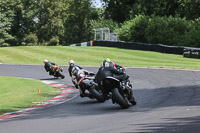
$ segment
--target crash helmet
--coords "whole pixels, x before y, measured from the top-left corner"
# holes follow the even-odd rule
[[[45,63],[47,63],[49,61],[45,59],[44,62]]]
[[[69,60],[69,65],[74,64],[74,60]]]
[[[105,62],[106,61],[107,62],[111,62],[110,58],[106,58]]]

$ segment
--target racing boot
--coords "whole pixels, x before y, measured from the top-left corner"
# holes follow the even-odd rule
[[[92,95],[87,93],[84,93],[80,94],[80,96],[81,98],[86,97],[90,97],[88,98],[93,99]]]
[[[128,99],[129,101],[132,105],[136,105],[137,102],[135,100],[135,98],[134,98],[132,89],[129,89],[130,93],[128,94],[130,94]]]
[[[132,96],[130,96],[129,101],[132,105],[136,105],[138,103],[134,100],[136,99]]]
[[[111,95],[110,97],[109,92],[105,91],[107,90],[102,89],[102,93],[105,100],[107,100],[111,98]]]

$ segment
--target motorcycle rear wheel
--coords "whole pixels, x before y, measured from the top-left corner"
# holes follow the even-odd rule
[[[122,109],[126,109],[129,108],[129,105],[127,100],[123,98],[123,97],[120,93],[118,89],[119,88],[114,88],[112,91],[112,98],[116,103],[120,105]]]
[[[104,102],[105,100],[103,96],[104,95],[102,95],[96,90],[94,86],[90,87],[88,90],[92,95],[95,99],[96,98],[99,102]]]

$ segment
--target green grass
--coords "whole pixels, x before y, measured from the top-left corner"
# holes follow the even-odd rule
[[[99,66],[104,59],[108,57],[112,60],[119,64],[129,67],[149,67],[153,68],[155,67],[183,69],[189,69],[200,70],[200,59],[183,58],[183,55],[165,54],[161,53],[144,51],[130,50],[120,49],[116,48],[96,47],[80,47],[58,46],[29,46],[27,47],[0,47],[0,62],[11,64],[43,64],[43,60],[46,59],[50,61],[54,62],[60,65],[68,65],[68,60],[74,59],[76,63],[82,66]]]
[[[48,85],[47,85],[38,80],[34,80],[19,78],[10,77],[0,76],[0,115],[1,115],[7,112],[11,112],[17,110],[23,109],[23,108],[32,106],[37,104],[41,102],[47,101],[52,98],[56,95],[60,93],[60,89],[57,89],[59,88]],[[40,88],[40,93],[38,93],[38,88]]]

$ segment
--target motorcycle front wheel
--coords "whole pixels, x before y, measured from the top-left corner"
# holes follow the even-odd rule
[[[126,109],[129,108],[129,105],[127,100],[123,98],[123,97],[120,93],[118,89],[119,88],[114,88],[112,91],[112,98],[116,103],[120,105],[122,109]]]
[[[60,71],[56,72],[58,73],[58,77],[61,77],[63,80],[65,77]]]

